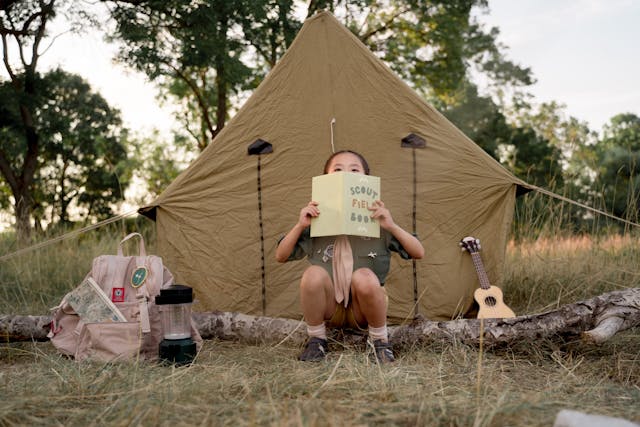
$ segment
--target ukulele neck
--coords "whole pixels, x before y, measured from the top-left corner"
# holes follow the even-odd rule
[[[472,252],[471,255],[475,269],[479,279],[481,289],[489,289],[491,286],[487,275],[481,258],[479,252]]]

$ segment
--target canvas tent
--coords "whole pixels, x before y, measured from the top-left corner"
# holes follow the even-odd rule
[[[414,262],[394,257],[386,286],[389,297],[389,315],[391,322],[412,318],[416,312],[433,319],[448,319],[470,312],[478,280],[470,256],[461,252],[457,242],[470,234],[482,240],[482,258],[492,284],[499,284],[517,189],[526,187],[421,98],[330,14],[324,11],[307,20],[287,52],[224,129],[190,166],[152,203],[139,211],[157,221],[158,251],[178,281],[196,289],[196,310],[232,311],[274,317],[301,318],[298,293],[299,280],[308,263],[303,261],[280,264],[275,261],[276,242],[296,223],[299,211],[310,199],[312,177],[321,174],[325,159],[335,150],[352,149],[366,156],[373,175],[382,177],[382,198],[399,226],[417,233],[426,250],[425,258]]]

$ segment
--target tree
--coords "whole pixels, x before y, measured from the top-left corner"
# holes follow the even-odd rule
[[[0,32],[5,70],[10,80],[0,80],[0,93],[3,99],[0,122],[0,170],[5,183],[0,189],[0,205],[13,204],[18,239],[23,245],[30,239],[33,226],[39,224],[37,220],[48,210],[53,220],[64,222],[69,221],[69,210],[72,205],[85,208],[84,215],[104,216],[110,213],[109,204],[119,197],[126,185],[127,175],[117,170],[126,156],[119,113],[110,109],[102,97],[91,92],[89,86],[79,78],[58,70],[42,76],[38,71],[38,61],[43,52],[42,46],[48,39],[47,26],[58,12],[86,21],[87,15],[72,2],[50,0],[35,2],[0,2]],[[125,179],[115,183],[114,173]],[[12,60],[16,53],[19,61]]]
[[[431,321],[421,316],[406,324],[389,327],[391,343],[396,347],[413,347],[419,343],[442,342],[464,343],[473,346],[479,345],[488,348],[513,345],[519,342],[531,342],[542,339],[563,342],[581,337],[586,343],[600,344],[610,339],[619,332],[640,326],[640,288],[629,288],[603,294],[592,298],[561,306],[543,313],[524,315],[508,319],[458,319],[447,321]],[[285,341],[302,344],[308,337],[301,320],[252,316],[240,313],[216,311],[193,313],[195,326],[203,339],[235,340],[252,343],[281,343]],[[6,341],[46,340],[51,324],[51,316],[25,315],[0,315],[0,333]],[[367,337],[363,334],[337,330],[333,332],[337,340],[354,343],[363,343]]]
[[[595,136],[586,123],[566,114],[565,106],[553,101],[536,105],[521,97],[514,105],[504,109],[514,138],[513,144],[504,146],[504,153],[509,155],[512,170],[531,183],[558,193],[565,197],[590,206],[594,204],[594,193],[592,189],[592,183],[595,172],[592,151]],[[541,230],[542,225],[551,226],[549,231],[556,232],[561,229],[584,230],[591,225],[592,216],[583,209],[572,205],[542,197],[532,195],[517,201],[516,212],[516,228],[521,217],[523,224],[537,222]],[[519,164],[514,163],[513,153],[517,155]],[[532,227],[521,227],[525,232]]]
[[[119,112],[110,108],[101,96],[92,92],[88,84],[79,77],[57,69],[42,76],[37,75],[35,81],[36,96],[33,97],[34,125],[37,130],[40,148],[31,191],[33,202],[30,218],[38,226],[45,215],[48,223],[70,223],[70,207],[83,217],[104,218],[112,214],[110,205],[122,199],[130,178],[131,169],[127,156],[127,132],[122,127]],[[0,122],[0,131],[4,137],[3,151],[8,157],[11,170],[18,169],[24,142],[15,130],[19,125],[17,109],[13,103],[3,106],[6,112],[5,119]],[[0,93],[12,93],[8,82],[0,85]]]
[[[532,184],[540,186],[549,186],[562,185],[562,172],[560,164],[560,151],[548,142],[549,141],[538,135],[533,129],[526,127],[516,127],[512,129],[509,145],[512,147],[508,152],[505,162],[517,176]]]
[[[586,122],[582,122],[574,117],[566,115],[564,105],[551,101],[534,107],[528,104],[520,106],[519,110],[515,113],[514,122],[519,126],[524,126],[533,129],[537,135],[545,139],[561,152],[561,161],[565,178],[570,178],[580,171],[585,165],[580,162],[574,164],[576,154],[584,147],[593,143],[595,135],[589,128]]]
[[[158,1],[117,0],[109,3],[112,15],[116,22],[116,30],[112,39],[122,41],[119,59],[148,75],[150,79],[159,83],[165,95],[178,101],[181,106],[183,126],[199,150],[204,149],[223,128],[228,118],[232,99],[248,89],[254,88],[291,42],[300,25],[293,17],[293,0],[256,0],[249,2],[242,0],[208,0],[195,3],[178,0]]]
[[[123,127],[119,111],[111,108],[103,97],[91,91],[89,85],[78,76],[69,74],[59,69],[46,74],[42,80],[41,92],[46,101],[38,110],[38,121],[43,141],[42,165],[37,183],[42,195],[41,206],[51,208],[50,222],[69,222],[69,207],[74,206],[83,210],[83,217],[105,218],[112,215],[111,205],[123,199],[123,194],[129,183],[133,164],[127,157],[128,133]]]
[[[13,92],[11,97],[2,98],[14,103],[18,111],[5,119],[20,119],[1,132],[3,139],[0,148],[0,170],[11,191],[14,201],[14,207],[18,240],[24,242],[30,240],[31,228],[30,216],[35,204],[33,188],[36,171],[38,167],[38,155],[41,149],[39,136],[35,121],[36,73],[40,51],[40,46],[45,37],[47,24],[55,15],[55,0],[44,0],[37,3],[31,2],[4,2],[0,11],[0,35],[2,39],[3,61]],[[9,48],[10,40],[14,41],[20,58],[21,68],[16,70],[11,62]],[[21,142],[13,141],[14,146],[19,149],[10,154],[7,147],[12,142],[4,138],[20,136]]]
[[[601,192],[605,204],[614,215],[636,222],[638,221],[638,214],[640,194],[640,117],[631,113],[615,115],[604,128],[603,135],[594,148],[595,156],[597,160],[597,185]]]
[[[140,206],[150,202],[149,197],[156,197],[175,179],[188,163],[188,157],[183,149],[185,144],[180,141],[174,141],[174,144],[167,144],[161,140],[157,134],[145,139],[138,144],[135,157],[139,163],[138,173],[140,177],[146,183],[145,195],[136,201]]]
[[[512,128],[496,103],[488,96],[479,95],[477,87],[468,82],[462,101],[453,106],[447,106],[441,110],[445,116],[455,124],[461,131],[493,157],[500,162],[500,149],[508,145],[513,145],[511,140],[512,134]]]

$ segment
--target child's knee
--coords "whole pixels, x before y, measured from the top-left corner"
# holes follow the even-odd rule
[[[372,270],[368,268],[360,268],[353,272],[352,281],[363,283],[370,283],[380,285],[378,278]]]
[[[327,281],[330,281],[330,277],[325,269],[319,266],[313,265],[308,267],[303,274],[300,284],[301,289],[310,289],[321,288],[327,285]]]
[[[361,268],[353,272],[352,279],[352,287],[353,291],[361,295],[368,294],[375,294],[380,292],[380,283],[377,277],[373,271],[367,268]]]

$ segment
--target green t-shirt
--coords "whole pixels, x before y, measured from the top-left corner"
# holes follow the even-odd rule
[[[409,255],[396,238],[386,230],[380,229],[381,237],[377,238],[354,236],[348,236],[353,253],[354,271],[360,268],[370,268],[376,275],[383,286],[390,267],[391,251],[396,252],[404,259],[411,259]],[[298,240],[288,260],[300,260],[306,256],[311,264],[321,266],[332,276],[332,261],[335,236],[318,237],[310,238],[310,228],[307,227]]]

